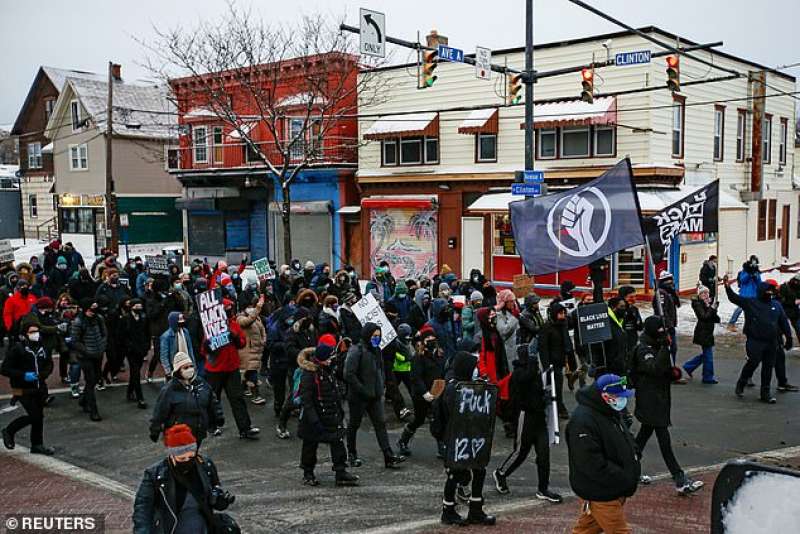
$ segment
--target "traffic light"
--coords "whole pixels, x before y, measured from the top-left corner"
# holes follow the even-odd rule
[[[512,75],[508,79],[507,102],[508,105],[518,104],[522,99],[522,89],[523,85],[522,81],[523,77],[522,73]]]
[[[583,68],[581,72],[582,85],[581,100],[591,104],[594,98],[593,94],[594,90],[594,81],[593,83],[594,74],[593,69],[589,68]]]
[[[680,65],[679,56],[676,55],[666,56],[667,69],[666,70],[668,78],[667,79],[667,87],[673,92],[680,92]]]
[[[419,88],[422,89],[430,87],[434,84],[438,77],[432,74],[438,65],[438,50],[425,50],[422,52],[423,62],[421,73],[421,78],[419,84]]]

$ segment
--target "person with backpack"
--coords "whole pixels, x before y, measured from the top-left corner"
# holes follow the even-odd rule
[[[501,494],[510,494],[507,480],[526,460],[532,447],[535,449],[538,480],[538,490],[535,498],[555,503],[561,503],[563,499],[560,495],[549,490],[550,468],[550,447],[546,415],[547,405],[538,361],[537,342],[527,345],[519,346],[518,358],[514,363],[514,370],[511,375],[509,388],[513,412],[517,420],[515,431],[513,450],[498,468],[494,470],[493,477],[497,491]],[[531,355],[531,347],[535,351]]]
[[[364,415],[368,415],[373,426],[378,443],[384,457],[385,468],[394,468],[404,461],[405,457],[395,455],[390,446],[385,423],[383,394],[385,381],[383,370],[383,363],[380,349],[381,341],[381,329],[374,323],[368,322],[363,326],[359,342],[350,348],[345,361],[344,376],[349,388],[348,399],[350,420],[347,429],[347,444],[349,463],[351,467],[359,467],[363,463],[358,456],[356,447],[357,433]]]
[[[84,411],[89,414],[92,421],[97,422],[102,420],[98,411],[95,391],[100,379],[100,363],[107,344],[108,334],[103,317],[100,315],[98,302],[91,298],[86,298],[81,303],[82,313],[75,318],[70,325],[69,333],[71,347],[75,353],[80,364],[85,382],[83,394],[79,402]]]
[[[721,322],[717,312],[718,302],[714,302],[711,295],[710,289],[701,285],[697,290],[697,296],[691,300],[691,305],[697,319],[693,335],[693,343],[701,347],[701,353],[683,364],[683,369],[690,378],[695,370],[702,365],[702,383],[707,384],[718,384],[714,372],[713,354],[714,342],[714,329],[716,324]]]
[[[315,347],[317,340],[316,329],[309,309],[302,307],[298,307],[293,316],[293,322],[286,336],[286,353],[288,361],[287,375],[292,379],[292,392],[297,392],[301,375],[297,363],[297,358],[303,349]],[[292,402],[285,402],[281,409],[276,433],[279,438],[286,439],[291,436],[287,429],[288,421],[292,413],[298,406]]]
[[[333,335],[326,334],[321,336],[316,348],[305,348],[298,356],[298,366],[302,373],[298,392],[302,408],[298,428],[298,436],[303,440],[300,465],[303,470],[303,485],[318,487],[319,483],[314,472],[317,461],[317,450],[320,443],[328,443],[330,447],[336,486],[353,486],[358,484],[359,477],[347,472],[347,453],[343,438],[345,433],[342,401],[335,375],[331,366],[331,359],[338,343]]]

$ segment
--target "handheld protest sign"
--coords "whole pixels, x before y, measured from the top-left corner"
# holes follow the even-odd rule
[[[612,338],[610,319],[608,312],[608,306],[604,303],[599,303],[595,304],[590,304],[577,307],[576,311],[578,334],[581,344],[585,346],[592,344],[601,343]]]
[[[274,279],[275,277],[274,271],[270,268],[269,262],[267,258],[263,258],[253,262],[253,267],[259,280],[265,280]]]
[[[151,255],[146,255],[145,260],[147,264],[147,271],[150,276],[170,276],[169,261],[167,257],[162,255],[153,256]]]
[[[397,336],[397,334],[374,295],[368,293],[354,305],[352,306],[352,310],[361,324],[363,326],[370,322],[379,326],[381,330],[381,340],[380,349],[382,350],[392,342]]]
[[[209,342],[210,349],[215,351],[231,342],[228,327],[227,318],[224,307],[221,288],[216,288],[211,290],[198,294],[196,298],[197,304],[205,339]]]
[[[450,402],[448,424],[446,435],[447,455],[445,461],[445,467],[459,469],[477,469],[486,467],[490,460],[494,432],[498,391],[498,386],[482,381],[462,382],[457,385],[455,395],[444,398],[445,402]]]

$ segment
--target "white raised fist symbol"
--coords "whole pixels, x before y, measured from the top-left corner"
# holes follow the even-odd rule
[[[561,217],[561,226],[566,229],[568,235],[576,241],[579,251],[584,253],[596,250],[597,243],[591,233],[591,224],[594,212],[593,204],[581,196],[576,194],[569,199],[564,206]]]

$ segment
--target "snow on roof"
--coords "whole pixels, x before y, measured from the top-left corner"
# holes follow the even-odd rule
[[[382,136],[388,134],[397,134],[411,132],[424,132],[438,116],[437,112],[422,112],[420,113],[398,115],[388,115],[378,118],[363,134],[364,137],[371,136]]]
[[[134,137],[171,139],[177,136],[177,109],[168,98],[167,89],[163,86],[147,86],[127,84],[123,82],[115,82],[113,94],[114,105],[113,118],[113,129],[115,134]],[[107,82],[86,79],[68,78],[68,82],[76,95],[99,129],[105,129],[106,119],[108,86]]]
[[[54,143],[50,142],[41,149],[42,154],[52,154],[53,152],[53,144]]]
[[[322,106],[326,105],[327,101],[323,96],[307,92],[302,92],[297,94],[286,97],[277,102],[275,106],[276,108],[297,106],[307,106],[310,101],[313,105]]]
[[[464,121],[460,124],[458,129],[459,133],[497,133],[497,120],[496,116],[498,112],[498,108],[489,108],[485,109],[476,109],[471,111]],[[493,123],[490,128],[489,121],[494,119]],[[492,132],[482,130],[492,129]]]
[[[185,112],[184,118],[214,118],[219,117],[217,113],[207,107],[198,107],[190,109],[186,114]]]
[[[41,66],[42,69],[56,88],[60,91],[62,90],[67,78],[76,78],[93,80],[98,81],[107,81],[107,74],[106,76],[90,72],[71,69],[65,69],[47,66]]]
[[[573,100],[536,104],[534,108],[534,125],[539,126],[545,126],[551,124],[608,124],[616,121],[616,101],[614,97],[604,97],[595,99],[592,103],[579,100]]]

